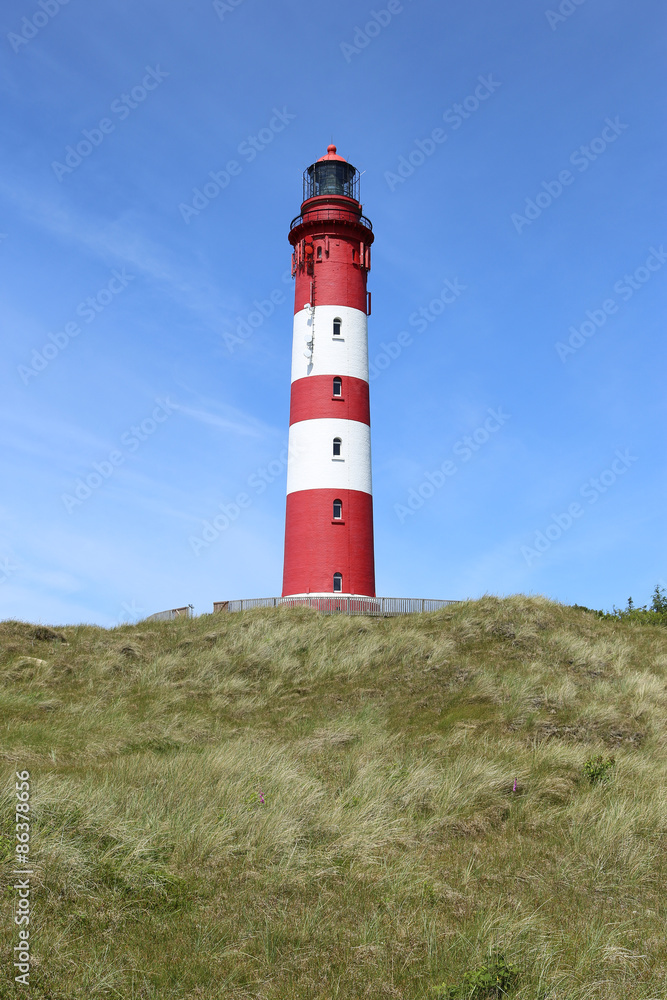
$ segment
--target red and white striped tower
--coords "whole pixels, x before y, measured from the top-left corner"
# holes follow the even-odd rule
[[[368,369],[367,318],[370,311],[370,295],[366,288],[373,232],[359,201],[359,172],[330,146],[326,154],[305,170],[302,212],[291,224],[289,239],[293,247],[292,272],[296,279],[293,341],[283,596],[375,595]]]

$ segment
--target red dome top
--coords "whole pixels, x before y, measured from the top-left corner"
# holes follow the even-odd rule
[[[336,152],[337,148],[334,144],[330,144],[327,148],[327,154],[319,158],[316,162],[327,161],[334,161],[347,162],[344,157],[339,156]]]

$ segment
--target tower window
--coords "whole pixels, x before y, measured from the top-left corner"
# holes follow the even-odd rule
[[[341,332],[341,328],[342,322],[340,318],[334,318],[333,323],[333,336],[340,336]]]
[[[317,259],[320,260],[322,259],[322,247],[320,246],[318,246],[317,251]]]
[[[335,377],[333,380],[333,396],[342,396],[342,381],[340,377]]]
[[[333,519],[342,519],[342,501],[339,499],[335,499],[333,502]]]
[[[341,455],[342,440],[337,437],[333,439],[333,456],[336,457]]]
[[[333,592],[342,592],[342,573],[334,573],[333,578]]]

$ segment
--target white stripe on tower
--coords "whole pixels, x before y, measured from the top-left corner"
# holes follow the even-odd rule
[[[313,309],[302,309],[294,314],[291,383],[301,378],[322,375],[346,375],[369,381],[369,372],[367,328],[367,316],[358,309],[340,305],[318,305]],[[306,357],[308,340],[313,336],[312,361]],[[333,335],[333,319],[341,320],[340,334]]]
[[[325,489],[356,490],[372,495],[370,443],[370,426],[358,421],[337,418],[322,418],[303,421],[290,425],[287,494],[303,490]],[[341,440],[340,456],[333,456],[333,439]]]

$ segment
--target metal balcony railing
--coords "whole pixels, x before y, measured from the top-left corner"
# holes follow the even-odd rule
[[[337,208],[333,208],[325,209],[311,209],[306,213],[308,222],[315,221],[323,221],[334,220],[344,222],[348,222],[359,223],[372,232],[373,227],[369,219],[362,215],[358,216],[351,212],[346,215],[345,209]],[[293,219],[290,226],[290,231],[299,225],[303,223],[304,219],[303,213]]]

